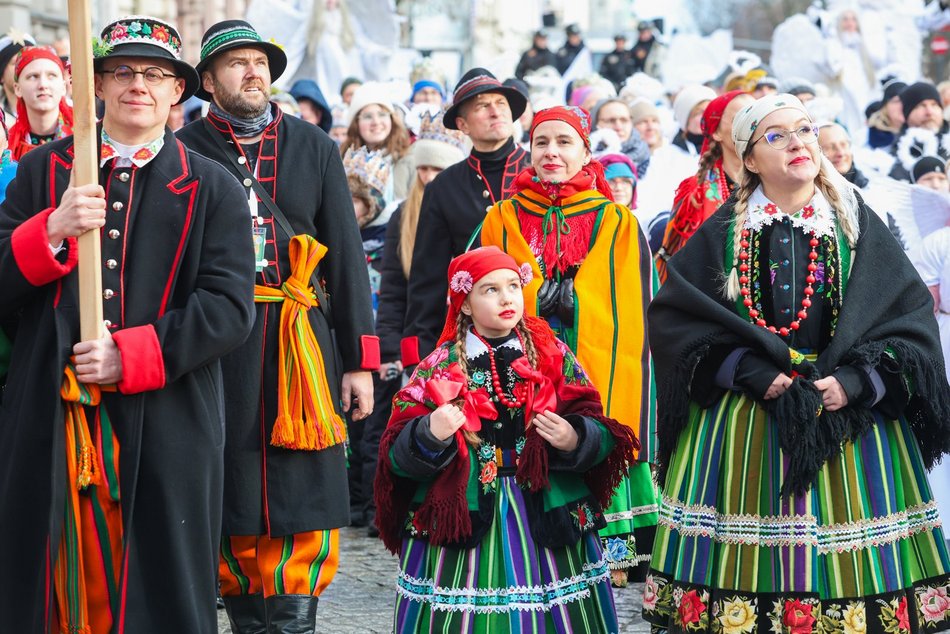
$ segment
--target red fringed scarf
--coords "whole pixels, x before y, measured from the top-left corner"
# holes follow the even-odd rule
[[[570,180],[558,185],[543,182],[537,179],[532,167],[521,172],[515,183],[519,190],[529,190],[544,198],[544,203],[548,205],[548,213],[542,217],[519,209],[518,215],[522,233],[528,243],[543,262],[547,277],[551,277],[555,270],[563,272],[568,268],[581,263],[589,251],[591,235],[597,218],[597,213],[565,214],[562,208],[563,201],[579,193],[595,190],[603,196],[602,188],[607,190],[606,199],[613,200],[603,175],[603,168],[598,161],[592,161],[592,165],[586,166]],[[598,172],[603,184],[597,182]]]
[[[558,415],[580,414],[601,422],[614,437],[615,447],[604,461],[584,474],[585,482],[601,505],[606,506],[625,473],[639,443],[630,429],[604,416],[599,394],[589,382],[565,380],[565,361],[571,361],[572,374],[580,369],[567,347],[556,340],[553,332],[543,319],[525,316],[525,325],[538,353],[538,370],[552,380],[557,398]],[[398,553],[402,545],[402,532],[417,482],[395,476],[390,459],[390,451],[399,435],[411,421],[434,410],[434,403],[425,398],[425,383],[434,378],[440,378],[455,361],[452,346],[448,343],[441,346],[418,365],[411,382],[395,396],[392,416],[380,442],[379,465],[375,480],[376,519],[383,542],[391,552]],[[463,540],[471,534],[472,529],[466,494],[473,455],[464,458],[459,454],[438,474],[413,518],[414,527],[428,535],[429,541],[435,544],[447,544]],[[515,476],[518,483],[534,494],[548,487],[548,444],[530,427]]]
[[[730,195],[727,179],[720,158],[702,179],[691,176],[681,182],[675,194],[670,220],[665,231],[661,249],[656,258],[657,270],[661,283],[666,281],[666,261],[682,248],[703,223],[717,210]]]

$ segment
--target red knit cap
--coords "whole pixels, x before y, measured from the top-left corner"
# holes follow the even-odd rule
[[[708,148],[712,136],[718,129],[725,110],[729,103],[737,96],[748,93],[742,90],[734,90],[725,93],[710,101],[703,113],[700,125],[705,138],[700,154],[705,154]]]
[[[455,339],[457,335],[457,320],[462,304],[477,282],[486,275],[494,271],[504,269],[513,271],[520,276],[522,285],[529,283],[534,275],[529,264],[518,265],[511,256],[495,246],[487,246],[478,248],[455,257],[450,263],[448,271],[449,286],[448,293],[448,309],[445,324],[438,345]]]

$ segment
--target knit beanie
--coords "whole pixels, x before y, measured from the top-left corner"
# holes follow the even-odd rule
[[[905,119],[907,119],[912,110],[925,100],[933,100],[940,104],[941,102],[940,96],[936,88],[933,84],[926,82],[916,82],[903,90],[900,94]]]
[[[937,173],[946,174],[946,168],[945,161],[939,157],[933,156],[924,156],[915,162],[912,169],[912,181],[915,183],[922,177],[930,173]]]
[[[655,105],[645,100],[634,102],[630,107],[632,121],[634,125],[651,116],[659,118],[659,112]]]
[[[686,130],[689,120],[689,116],[693,109],[699,104],[704,101],[708,102],[716,98],[716,93],[711,88],[701,85],[691,85],[683,88],[677,95],[673,103],[673,111],[674,117],[681,130]]]

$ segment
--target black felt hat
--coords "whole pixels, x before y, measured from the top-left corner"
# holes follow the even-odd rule
[[[521,92],[515,88],[504,85],[490,72],[486,69],[477,67],[466,72],[456,85],[453,94],[453,104],[446,112],[443,118],[443,122],[446,128],[457,130],[455,120],[459,115],[459,109],[462,103],[480,94],[487,93],[499,93],[505,96],[509,104],[513,120],[518,119],[525,111],[527,104],[527,97]]]
[[[177,30],[170,24],[162,20],[147,16],[128,16],[112,22],[103,29],[99,38],[93,45],[93,63],[95,72],[102,71],[106,60],[111,58],[126,57],[161,59],[171,62],[178,76],[185,80],[184,92],[178,103],[182,103],[195,93],[199,84],[198,74],[192,66],[183,60],[181,56],[182,40]]]
[[[263,40],[251,24],[243,20],[226,20],[215,24],[208,29],[202,37],[200,59],[196,67],[199,76],[205,71],[215,55],[228,50],[236,48],[253,47],[262,49],[268,59],[271,81],[278,79],[286,69],[287,63],[287,57],[283,50],[275,43]],[[210,101],[212,96],[200,87],[195,94],[200,98],[206,101]]]

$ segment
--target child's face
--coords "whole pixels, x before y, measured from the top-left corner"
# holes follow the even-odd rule
[[[950,182],[945,174],[938,172],[931,172],[919,178],[915,184],[941,192],[946,193],[950,192]]]
[[[369,221],[371,216],[369,208],[361,198],[352,197],[353,206],[359,228],[363,228]]]
[[[507,336],[522,318],[524,305],[521,281],[518,273],[508,269],[498,269],[487,274],[478,280],[462,305],[461,311],[471,317],[478,333],[485,337],[494,338]]]

